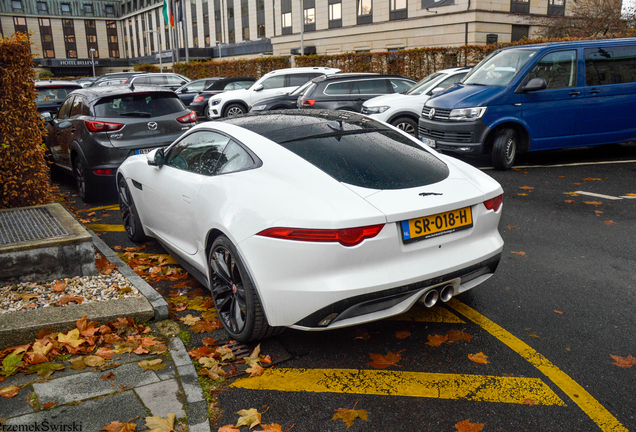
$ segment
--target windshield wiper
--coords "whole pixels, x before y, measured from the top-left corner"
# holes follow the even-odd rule
[[[124,113],[121,113],[120,116],[140,117],[150,117],[152,116],[151,113],[147,112],[128,112]]]

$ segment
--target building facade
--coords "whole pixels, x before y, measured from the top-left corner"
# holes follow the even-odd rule
[[[32,32],[32,50],[36,56],[36,66],[53,71],[56,76],[92,75],[93,66],[97,75],[108,72],[131,70],[135,64],[149,63],[170,65],[173,61],[198,60],[266,55],[288,55],[299,52],[301,47],[305,53],[330,54],[349,52],[365,52],[390,51],[430,46],[452,46],[512,41],[531,36],[536,29],[532,24],[534,18],[566,13],[566,0],[179,0],[173,6],[176,26],[174,30],[163,21],[163,0],[6,0],[0,3],[0,33],[7,36],[19,30]],[[304,26],[301,30],[301,16]]]

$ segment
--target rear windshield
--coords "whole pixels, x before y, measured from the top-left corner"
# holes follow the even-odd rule
[[[378,130],[374,131],[341,131],[319,136],[312,136],[279,144],[311,163],[337,180],[352,185],[367,188],[384,190],[409,188],[433,184],[446,178],[449,172],[448,167],[441,161],[408,138],[393,130]]]
[[[42,88],[41,87],[36,89],[36,106],[45,105],[49,105],[59,103],[61,104],[69,93],[78,89],[76,88],[56,88],[58,87]]]
[[[177,113],[186,109],[178,97],[173,93],[149,93],[144,92],[125,95],[110,96],[101,99],[94,105],[95,117],[154,117]]]

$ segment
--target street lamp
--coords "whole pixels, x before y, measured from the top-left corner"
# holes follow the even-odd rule
[[[90,48],[91,61],[92,67],[92,74],[94,78],[95,76],[95,71],[94,56],[94,52],[97,50],[93,48]]]
[[[162,58],[161,39],[161,32],[157,30],[146,30],[145,32],[147,38],[149,33],[157,33],[158,35],[158,52],[160,67],[160,72],[163,72],[162,63]]]
[[[219,58],[222,58],[222,53],[221,49],[222,47],[222,43],[218,41],[216,41],[215,44],[217,45],[219,53]]]

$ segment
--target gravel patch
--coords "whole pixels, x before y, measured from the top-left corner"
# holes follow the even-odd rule
[[[113,269],[109,274],[99,274],[95,276],[80,276],[47,282],[27,282],[8,285],[0,287],[0,314],[18,311],[31,310],[52,307],[62,307],[66,305],[103,301],[132,297],[140,297],[141,293],[117,269]],[[97,258],[102,257],[98,253]]]

